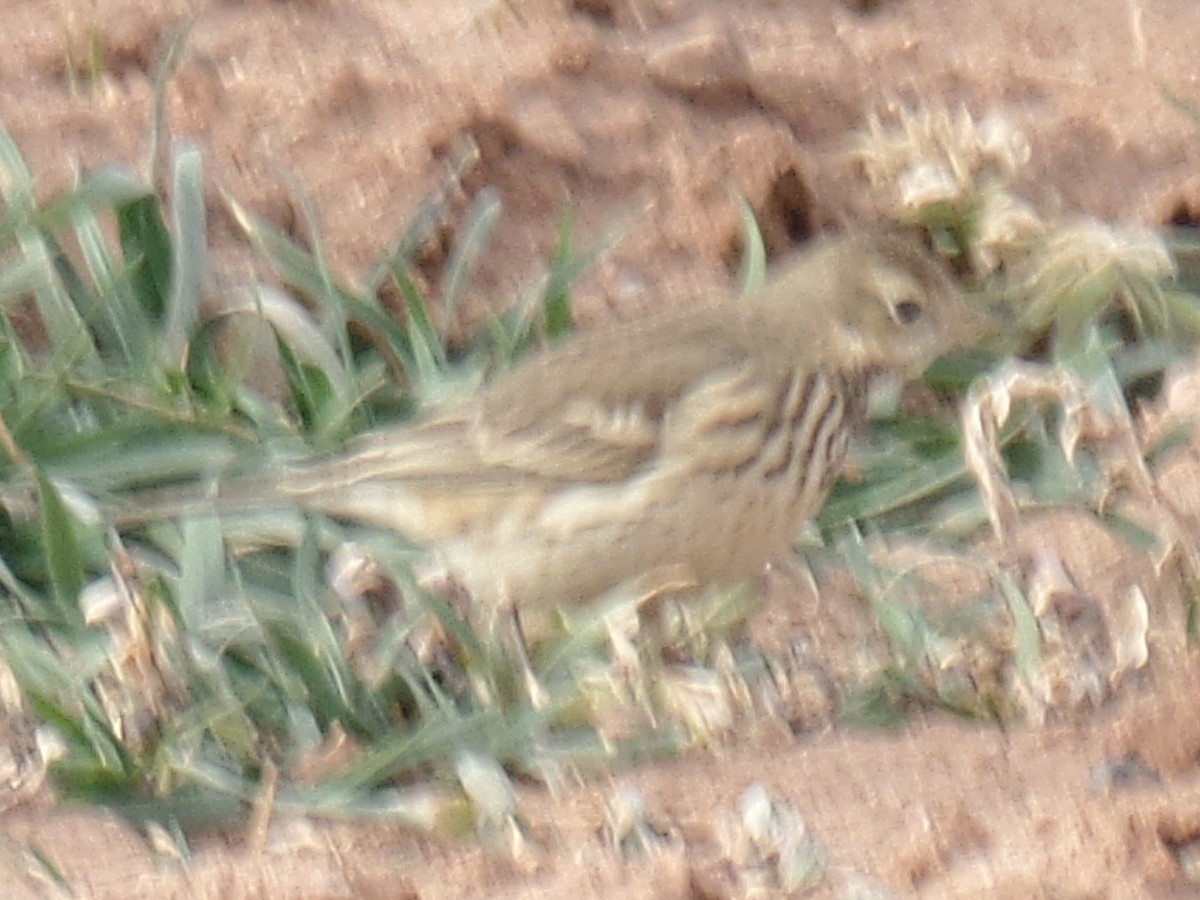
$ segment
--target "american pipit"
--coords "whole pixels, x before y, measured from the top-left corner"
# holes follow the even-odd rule
[[[291,469],[261,488],[223,488],[220,496],[244,503],[255,495],[393,529],[437,551],[456,578],[482,603],[529,609],[592,599],[605,589],[662,566],[681,566],[702,584],[752,576],[788,549],[803,522],[818,512],[843,463],[852,429],[862,419],[869,380],[882,372],[914,372],[977,334],[979,318],[940,266],[914,241],[891,234],[861,233],[823,239],[777,270],[765,289],[744,298],[660,312],[619,325],[586,332],[498,377],[469,401],[422,424],[385,429],[365,437],[339,458]]]

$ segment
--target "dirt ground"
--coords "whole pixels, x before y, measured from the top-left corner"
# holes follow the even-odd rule
[[[872,218],[873,204],[845,151],[868,111],[923,101],[1003,114],[1027,136],[1034,154],[1019,189],[1042,207],[1152,225],[1200,216],[1200,135],[1163,92],[1200,103],[1195,41],[1200,15],[1191,0],[1095,0],[1084,7],[1028,0],[709,0],[296,0],[289,2],[198,0],[0,0],[0,115],[48,192],[67,183],[74,168],[118,161],[143,167],[153,96],[153,69],[172,33],[192,21],[186,52],[167,93],[171,135],[204,148],[216,266],[233,279],[247,276],[250,263],[217,191],[307,237],[297,184],[308,192],[332,267],[353,279],[387,248],[468,146],[479,154],[454,204],[491,184],[505,206],[494,244],[474,285],[464,326],[485,307],[514,303],[545,263],[568,197],[584,246],[618,232],[625,236],[578,289],[585,320],[604,320],[726,289],[737,264],[741,227],[736,192],[754,205],[773,254],[819,230]],[[1063,510],[1027,520],[1013,541],[1027,548],[1051,546],[1083,591],[1103,604],[1136,583],[1149,607],[1148,659],[1099,704],[1006,730],[926,713],[889,732],[838,726],[810,729],[799,740],[757,735],[617,776],[641,791],[660,842],[639,859],[622,858],[602,838],[610,782],[580,784],[558,794],[523,787],[521,811],[537,850],[517,863],[470,840],[444,842],[387,825],[277,821],[264,841],[202,840],[187,865],[161,861],[134,830],[102,815],[26,804],[0,815],[0,895],[58,896],[27,873],[30,848],[55,863],[80,897],[728,897],[751,893],[719,843],[719,823],[753,781],[792,805],[827,851],[827,875],[814,897],[1184,897],[1200,893],[1200,660],[1186,645],[1177,577],[1108,535],[1088,512]],[[768,605],[763,633],[808,629],[817,640],[846,625],[845,597],[792,590]],[[1200,523],[1200,449],[1186,448],[1160,463],[1154,474],[1184,523]],[[85,64],[92,41],[104,49],[100,78]],[[432,252],[421,263],[433,283],[444,260]],[[1183,388],[1173,403],[1193,409],[1198,394]]]

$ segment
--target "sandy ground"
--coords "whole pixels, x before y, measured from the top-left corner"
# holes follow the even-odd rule
[[[155,64],[173,33],[192,22],[186,53],[167,93],[172,140],[197,142],[205,152],[216,268],[232,279],[249,275],[250,260],[218,195],[220,190],[306,240],[310,234],[297,184],[310,199],[332,267],[350,279],[362,275],[469,147],[479,159],[450,201],[461,212],[484,185],[497,189],[505,211],[459,327],[469,328],[483,310],[515,303],[538,275],[569,197],[583,244],[624,236],[577,291],[585,321],[626,316],[727,288],[736,269],[742,228],[735,195],[750,200],[775,255],[812,233],[876,214],[846,149],[869,110],[922,101],[1004,114],[1027,135],[1034,154],[1019,189],[1043,208],[1144,224],[1194,221],[1200,213],[1200,148],[1196,127],[1167,102],[1164,91],[1200,103],[1195,51],[1197,12],[1190,0],[1095,0],[1086,7],[1019,0],[783,3],[776,0],[528,0],[512,3],[463,0],[248,2],[0,0],[0,115],[49,193],[68,182],[75,168],[116,162],[145,167]],[[201,841],[188,865],[156,859],[141,836],[101,814],[27,805],[0,816],[0,895],[56,896],[28,873],[31,848],[61,868],[78,897],[735,897],[751,891],[719,843],[719,823],[752,781],[791,803],[828,851],[827,877],[815,897],[1183,897],[1200,890],[1200,725],[1196,697],[1200,663],[1185,643],[1177,579],[1111,537],[1084,511],[1060,511],[1023,524],[1017,545],[1051,545],[1084,592],[1102,605],[1136,582],[1149,600],[1149,660],[1099,705],[1005,731],[926,713],[887,733],[840,725],[738,741],[619,776],[642,791],[661,842],[641,858],[620,857],[601,838],[609,782],[584,784],[557,796],[524,788],[521,807],[538,852],[518,864],[468,841],[438,841],[389,826],[277,822],[262,847],[236,837]],[[793,588],[769,603],[763,633],[803,630],[820,641],[855,616],[836,590],[821,598]],[[1184,448],[1155,471],[1187,522],[1200,515],[1200,452]],[[420,261],[421,275],[436,284],[446,252],[433,248]],[[94,37],[103,49],[102,75],[94,80],[81,64]]]

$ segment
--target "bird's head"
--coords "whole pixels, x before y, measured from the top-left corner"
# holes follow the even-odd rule
[[[945,353],[971,345],[993,327],[987,315],[969,300],[942,265],[914,237],[888,232],[845,233],[817,241],[794,268],[781,270],[764,292],[764,299],[788,306],[790,317],[801,315],[804,336],[814,345],[810,351],[826,365],[862,371],[886,368],[916,374]]]

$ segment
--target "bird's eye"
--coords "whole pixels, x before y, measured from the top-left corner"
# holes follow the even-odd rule
[[[893,308],[893,314],[897,322],[906,325],[912,324],[919,320],[923,314],[923,307],[917,300],[907,299],[896,303]]]

